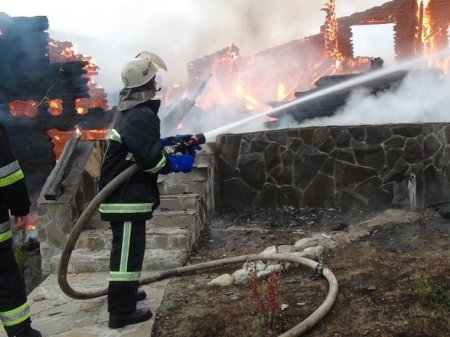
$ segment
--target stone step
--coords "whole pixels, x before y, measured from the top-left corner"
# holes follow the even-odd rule
[[[210,152],[212,151],[201,151],[196,154],[195,163],[196,166],[199,167],[209,166],[210,168],[214,167],[214,155]],[[201,146],[204,148],[204,145]]]
[[[201,194],[197,193],[188,193],[184,194],[169,194],[160,196],[160,205],[153,215],[154,217],[158,217],[159,212],[175,211],[198,210],[202,207],[203,203]],[[92,216],[89,221],[86,225],[85,230],[101,228],[106,229],[110,228],[109,222],[101,220],[99,212],[97,210]]]
[[[175,250],[185,250],[190,251],[189,242],[189,230],[177,228],[148,226],[146,232],[146,247],[154,249]],[[100,250],[104,249],[108,250],[111,248],[112,236],[112,232],[110,229],[98,228],[83,231],[77,241],[75,249],[83,249]]]
[[[187,173],[172,173],[158,176],[158,183],[166,181],[186,182],[197,181],[206,181],[208,178],[208,167],[204,166],[200,166],[198,167],[194,167],[191,172]]]
[[[192,246],[200,236],[200,233],[203,227],[206,218],[204,209],[200,208],[199,211],[195,210],[188,210],[168,211],[156,210],[152,219],[146,222],[151,228],[153,227],[158,229],[162,228],[173,229],[186,229],[188,233],[188,243],[189,251]]]
[[[158,187],[160,194],[164,195],[183,194],[203,194],[205,189],[206,181],[179,181],[168,180],[164,181],[158,181]]]
[[[175,194],[161,195],[160,199],[160,203],[159,210],[179,210],[194,209],[198,209],[199,205],[201,201],[201,195],[197,193],[192,193],[188,194]]]
[[[153,214],[153,218],[147,221],[148,226],[160,227],[164,227],[179,228],[186,229],[196,225],[200,219],[199,218],[199,211],[190,209],[186,210],[165,210],[157,209]]]
[[[68,266],[68,273],[80,273],[87,272],[91,273],[96,272],[105,272],[109,271],[109,266],[110,250],[105,250],[78,249],[73,251]],[[187,252],[183,250],[174,250],[170,251],[158,249],[147,249],[145,253],[142,271],[155,271],[164,270],[181,267],[187,262]],[[50,262],[52,270],[57,270],[58,264],[59,266],[60,255],[52,257]]]

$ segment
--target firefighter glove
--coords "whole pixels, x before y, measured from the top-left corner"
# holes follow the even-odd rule
[[[189,134],[185,134],[187,135],[179,135],[167,137],[160,139],[161,146],[164,147],[186,142],[190,139],[191,139],[193,135]]]
[[[168,137],[160,139],[161,146],[164,147],[172,145],[175,145],[177,143],[177,139],[176,141],[175,137]]]
[[[194,158],[195,157],[196,151],[200,151],[202,149],[201,146],[197,145],[195,145],[189,148],[189,150],[190,156],[191,154]]]
[[[188,141],[194,136],[191,134],[186,134],[184,135],[176,135],[175,138],[176,139],[179,141],[184,142]]]
[[[187,173],[191,171],[193,167],[194,159],[195,158],[191,155],[170,155],[169,157],[168,155],[169,167],[169,173],[175,173],[182,172]]]

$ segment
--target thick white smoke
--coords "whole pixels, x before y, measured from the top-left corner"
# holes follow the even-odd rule
[[[96,2],[85,0],[74,2],[58,2],[47,0],[36,1],[2,1],[1,11],[13,16],[47,15],[50,23],[50,36],[61,41],[68,40],[78,47],[78,52],[92,57],[100,67],[97,83],[104,87],[110,96],[110,106],[115,105],[117,94],[121,87],[120,70],[125,62],[144,49],[155,52],[164,58],[170,71],[162,76],[164,86],[177,81],[182,82],[187,78],[187,63],[193,60],[215,52],[235,43],[240,49],[242,56],[247,56],[269,48],[284,44],[292,40],[318,33],[326,14],[320,10],[328,0],[312,1],[284,0],[218,0],[212,1],[190,0],[174,0],[158,1],[129,0],[125,3],[115,2]],[[418,79],[409,76],[396,92],[390,92],[374,97],[363,90],[357,91],[351,96],[346,107],[334,117],[307,122],[311,125],[371,124],[397,122],[449,121],[445,111],[449,101],[448,93],[450,88],[448,75],[438,84],[429,78]],[[200,119],[206,123],[195,125],[203,131],[247,117],[236,115],[229,109],[209,112]],[[349,15],[383,4],[387,0],[369,0],[357,2],[352,0],[336,0],[337,17]],[[255,129],[255,124],[264,129],[264,119],[252,121],[252,125],[243,126],[230,131],[235,132]],[[387,27],[386,43],[376,45],[392,51],[392,27]],[[356,51],[358,42],[365,39],[354,26],[355,37],[353,41]],[[290,121],[283,124],[291,127],[296,125]],[[380,55],[362,55],[367,56],[384,56]]]
[[[313,126],[328,125],[354,125],[400,123],[450,122],[450,74],[444,74],[439,78],[429,73],[419,72],[421,73],[412,73],[406,77],[397,89],[379,93],[376,95],[371,95],[368,90],[362,89],[355,90],[350,96],[345,107],[341,108],[334,116],[330,117],[311,120],[302,124],[302,126],[315,125]]]
[[[166,82],[184,81],[187,77],[187,63],[193,60],[215,52],[235,43],[241,49],[241,55],[246,56],[303,37],[318,33],[321,26],[324,22],[325,14],[320,10],[328,0],[312,1],[284,0],[216,0],[212,1],[198,0],[167,0],[163,1],[131,0],[124,2],[112,2],[81,0],[68,2],[49,0],[32,1],[26,0],[7,1],[1,0],[1,10],[11,16],[25,16],[46,15],[49,19],[51,36],[60,41],[68,40],[78,47],[79,52],[92,57],[96,61],[100,68],[97,82],[105,87],[109,94],[120,90],[120,70],[125,62],[142,50],[149,50],[161,55],[168,65],[169,71],[165,76]],[[382,4],[386,0],[367,0],[363,2],[357,2],[353,0],[337,0],[336,9],[338,16],[344,16]]]

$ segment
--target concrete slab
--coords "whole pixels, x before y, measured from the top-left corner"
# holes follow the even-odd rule
[[[58,284],[56,275],[52,274],[28,295],[28,300],[31,307],[32,326],[40,330],[45,337],[150,337],[154,322],[154,318],[163,298],[164,292],[169,280],[164,280],[142,286],[147,293],[147,299],[138,303],[138,308],[149,307],[153,313],[152,319],[144,323],[132,325],[116,330],[107,328],[108,317],[106,296],[87,300],[75,300],[65,295],[61,290]],[[69,285],[78,290],[91,291],[107,287],[108,272],[101,273],[90,273],[68,274]],[[0,337],[7,337],[4,328],[0,325]],[[143,276],[149,276],[149,272]]]

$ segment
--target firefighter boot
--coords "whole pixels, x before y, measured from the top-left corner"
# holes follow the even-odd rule
[[[143,290],[138,290],[136,295],[136,299],[137,301],[141,301],[145,299],[147,296],[146,292]]]
[[[42,337],[41,333],[39,331],[32,328],[30,327],[32,326],[28,326],[20,331],[19,333],[14,336],[19,337]]]
[[[110,314],[109,322],[108,327],[112,329],[116,329],[124,327],[128,325],[140,323],[149,320],[152,316],[152,312],[148,309],[136,309],[135,311],[128,314]]]

